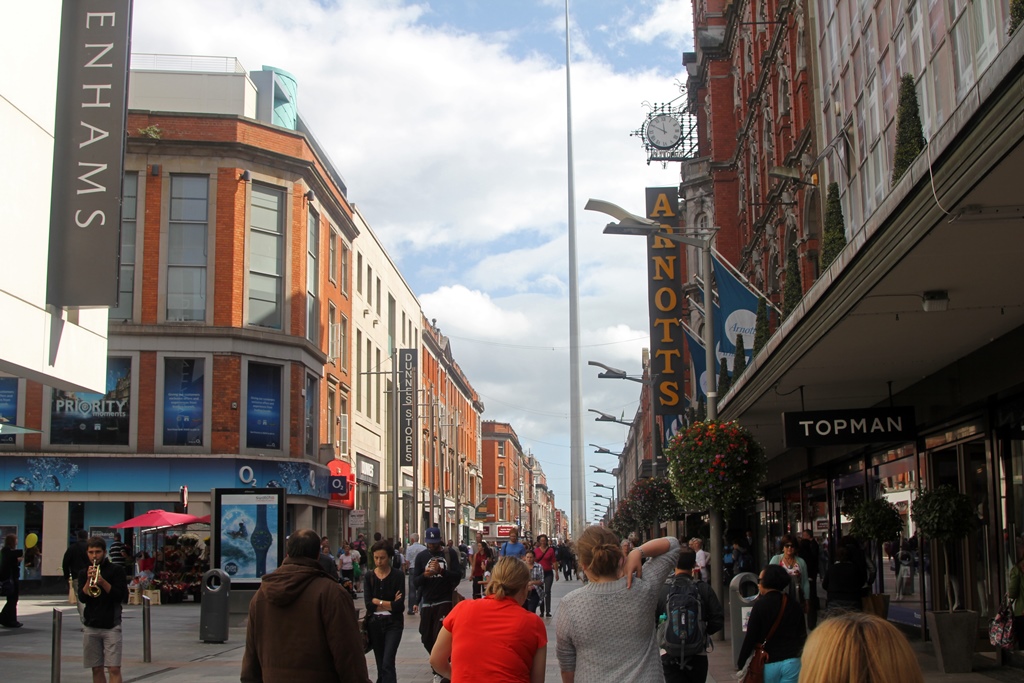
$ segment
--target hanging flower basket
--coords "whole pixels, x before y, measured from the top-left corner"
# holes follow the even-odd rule
[[[619,501],[616,507],[614,515],[609,522],[609,526],[613,532],[621,538],[626,538],[640,527],[633,513],[631,500],[627,497]]]
[[[668,480],[663,478],[647,478],[636,481],[629,492],[628,498],[633,518],[641,529],[646,530],[656,523],[663,521],[675,520],[682,517],[684,511],[679,504]]]
[[[694,423],[685,431],[675,434],[664,451],[669,463],[669,478],[676,497],[684,509],[694,511],[713,509],[727,512],[754,502],[764,481],[766,471],[764,451],[750,433],[735,421],[703,421]]]

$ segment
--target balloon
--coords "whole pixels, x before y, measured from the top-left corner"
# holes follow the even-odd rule
[[[38,542],[38,537],[36,533],[31,533],[26,536],[25,541],[25,545],[26,549],[30,549],[36,546]]]

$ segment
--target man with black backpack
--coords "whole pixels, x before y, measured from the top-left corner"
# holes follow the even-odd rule
[[[696,563],[696,552],[691,548],[682,546],[676,565],[675,575],[666,582],[659,597],[657,613],[661,621],[657,633],[662,656],[662,665],[666,683],[705,683],[708,670],[707,650],[711,643],[710,636],[722,629],[724,625],[724,609],[708,582],[693,581],[692,573]]]

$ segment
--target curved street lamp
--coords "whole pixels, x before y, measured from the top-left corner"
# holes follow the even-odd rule
[[[598,417],[595,418],[595,421],[604,422],[613,422],[632,427],[633,423],[622,420],[611,415],[595,409],[588,409],[589,412],[597,413]]]
[[[588,465],[593,469],[595,474],[605,474],[613,476],[616,476],[614,472],[598,467],[594,465]]]

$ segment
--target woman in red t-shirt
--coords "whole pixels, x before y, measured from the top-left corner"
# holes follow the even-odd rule
[[[472,593],[474,600],[482,597],[484,586],[484,577],[490,557],[490,552],[488,547],[486,541],[480,541],[477,545],[472,561],[472,570],[471,574],[473,586]]]
[[[430,664],[433,670],[453,683],[475,683],[481,680],[501,680],[525,683],[542,683],[545,675],[547,638],[545,625],[540,617],[522,608],[531,575],[524,562],[516,557],[501,557],[494,566],[484,599],[463,601],[457,604],[445,619],[430,656]],[[487,634],[488,657],[480,657],[480,634]]]

